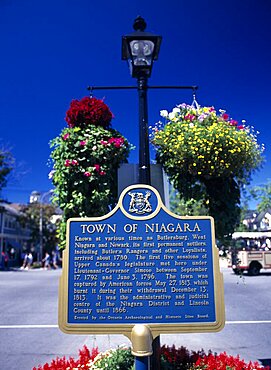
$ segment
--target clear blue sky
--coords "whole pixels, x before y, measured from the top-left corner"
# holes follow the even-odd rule
[[[142,1],[38,0],[0,0],[0,27],[1,47],[0,70],[0,99],[1,145],[11,148],[18,167],[1,196],[12,202],[28,202],[30,191],[35,190],[45,192],[52,188],[48,175],[51,168],[47,165],[50,154],[49,141],[58,135],[65,125],[64,116],[72,99],[79,99],[88,94],[86,87],[90,85],[136,85],[136,80],[130,76],[126,62],[121,60],[121,36],[132,31],[133,20],[139,15],[145,18],[148,31],[159,34],[163,37],[159,58],[155,63],[149,85],[199,85],[197,99],[200,105],[213,105],[217,109],[223,108],[236,120],[244,119],[260,132],[259,141],[266,144],[266,164],[253,178],[253,184],[263,184],[271,177],[270,152],[271,131],[270,117],[271,65],[271,34],[270,30],[271,0],[196,0]],[[138,102],[136,90],[126,91],[95,91],[96,98],[104,98],[114,114],[113,126],[137,146],[138,140]],[[161,109],[171,110],[176,104],[193,102],[191,91],[175,90],[148,90],[149,124],[153,124],[160,119],[159,113]],[[130,161],[137,162],[138,154],[137,148],[132,155]]]

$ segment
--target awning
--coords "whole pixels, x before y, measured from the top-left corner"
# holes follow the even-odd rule
[[[259,232],[234,232],[232,235],[232,239],[237,239],[241,238],[246,239],[256,239],[267,238],[271,238],[271,231],[261,231]]]

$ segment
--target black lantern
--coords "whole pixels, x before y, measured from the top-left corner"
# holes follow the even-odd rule
[[[132,77],[137,78],[138,85],[139,107],[139,183],[146,184],[151,184],[150,179],[150,159],[149,148],[148,125],[147,94],[148,87],[147,85],[147,81],[151,74],[153,61],[158,59],[158,56],[162,37],[144,31],[146,27],[146,21],[141,17],[139,16],[135,19],[133,27],[135,32],[122,37],[122,60],[127,60],[129,65]]]
[[[145,32],[146,24],[145,20],[139,16],[135,19],[133,27],[136,31],[132,33],[122,37],[122,60],[127,60],[129,65],[130,71],[132,76],[137,78],[143,76],[150,77],[152,69],[153,61],[158,59],[158,56],[160,48],[162,37],[151,33]]]

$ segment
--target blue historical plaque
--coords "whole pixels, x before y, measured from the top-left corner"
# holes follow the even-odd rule
[[[67,248],[65,252],[63,273],[60,286],[59,313],[60,328],[65,332],[84,333],[118,333],[129,334],[134,324],[147,324],[155,334],[178,332],[219,331],[224,325],[224,299],[222,275],[219,270],[218,254],[215,244],[213,219],[209,217],[183,217],[173,214],[163,205],[156,189],[147,185],[134,185],[124,190],[120,197],[117,207],[105,216],[94,218],[76,218],[68,220],[67,235]]]

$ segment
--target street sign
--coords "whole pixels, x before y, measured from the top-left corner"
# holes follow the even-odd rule
[[[214,226],[213,220],[210,216],[184,217],[173,214],[164,206],[156,189],[148,185],[134,185],[123,190],[116,208],[105,216],[92,218],[73,218],[68,220],[67,229],[67,247],[64,253],[64,261],[59,293],[59,326],[64,333],[101,334],[120,333],[129,336],[134,325],[139,324],[149,325],[154,337],[163,333],[212,332],[221,330],[225,324],[223,278],[219,268],[218,252],[215,245]]]

